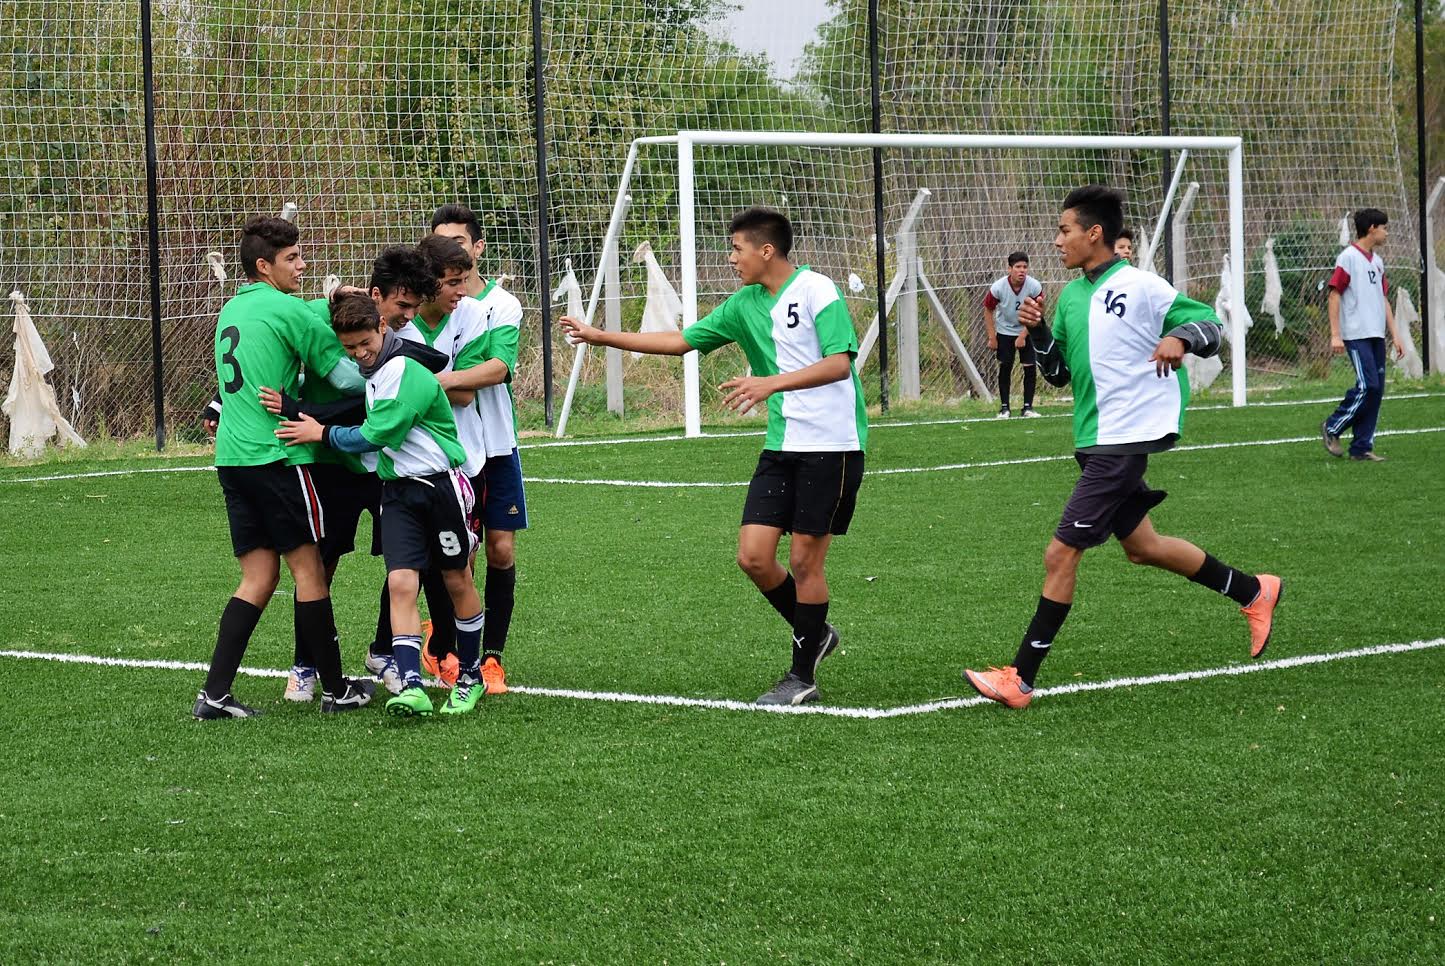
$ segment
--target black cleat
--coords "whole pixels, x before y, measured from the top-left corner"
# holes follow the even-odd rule
[[[347,688],[337,697],[328,692],[323,692],[321,707],[322,713],[337,713],[359,709],[366,706],[370,701],[375,691],[376,683],[368,679],[351,678],[346,680]]]
[[[818,701],[820,696],[816,684],[805,682],[790,671],[769,691],[759,697],[755,703],[759,705],[794,706]]]
[[[825,622],[825,637],[814,666],[815,674],[822,661],[832,653],[839,646],[841,639],[835,627],[829,623]]]
[[[229,693],[218,699],[213,699],[203,690],[198,694],[192,713],[197,720],[212,720],[254,717],[263,714],[260,710],[241,704]]]

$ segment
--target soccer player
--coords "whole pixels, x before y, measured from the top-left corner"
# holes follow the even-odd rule
[[[440,572],[453,605],[461,669],[457,682],[440,711],[446,715],[472,712],[484,691],[480,676],[481,602],[472,580],[469,559],[477,543],[468,523],[473,499],[470,484],[459,468],[466,459],[450,404],[435,375],[402,352],[400,336],[382,323],[372,299],[354,292],[336,299],[331,324],[366,379],[366,416],[361,426],[324,425],[304,413],[299,420],[282,422],[275,435],[294,444],[320,442],[332,448],[353,453],[378,452],[377,472],[383,482],[381,528],[390,595],[394,656],[405,688],[386,703],[387,713],[398,716],[430,716],[436,709],[422,687],[420,615],[417,606],[421,571],[432,569]]]
[[[793,630],[790,671],[756,702],[765,705],[797,705],[820,700],[815,676],[820,663],[839,643],[839,634],[826,620],[830,603],[824,563],[833,537],[847,532],[863,475],[867,430],[865,402],[853,362],[859,346],[849,314],[836,286],[825,276],[789,262],[794,230],[787,217],[775,211],[753,207],[732,218],[730,263],[743,286],[703,319],[681,332],[633,333],[603,331],[566,316],[559,323],[571,340],[637,352],[682,355],[694,349],[706,353],[735,341],[744,351],[754,373],[723,382],[724,404],[740,412],[766,402],[768,419],[765,443],[744,503],[737,555],[739,565]],[[788,570],[778,564],[777,549],[783,533],[792,533]]]
[[[261,386],[295,387],[302,363],[314,379],[327,380],[344,392],[359,392],[363,386],[355,365],[347,360],[323,321],[295,294],[305,269],[295,225],[275,217],[258,217],[245,224],[240,245],[240,260],[250,282],[222,307],[213,348],[225,414],[217,427],[216,462],[219,482],[225,496],[233,548],[243,573],[239,587],[224,609],[209,672],[192,710],[198,719],[249,717],[258,712],[234,699],[230,689],[251,636],[279,581],[279,560],[284,558],[295,581],[295,631],[323,684],[322,712],[342,712],[365,706],[375,689],[371,681],[344,678],[328,586],[317,543],[324,534],[323,516],[309,468],[315,457],[311,447],[286,448],[273,435],[278,421],[259,402]]]
[[[1061,291],[1051,331],[1042,324],[1042,301],[1032,298],[1020,309],[1020,320],[1029,330],[1044,377],[1054,386],[1073,385],[1075,456],[1082,472],[1044,555],[1045,575],[1040,601],[1010,667],[964,671],[966,679],[982,695],[1016,709],[1026,707],[1032,699],[1035,677],[1073,603],[1078,567],[1085,551],[1117,537],[1131,562],[1170,570],[1238,602],[1249,623],[1251,658],[1258,658],[1267,647],[1283,586],[1278,576],[1252,576],[1226,565],[1185,540],[1157,533],[1148,515],[1168,494],[1148,488],[1144,478],[1149,454],[1170,450],[1179,437],[1188,394],[1187,374],[1178,371],[1186,351],[1207,358],[1220,348],[1220,325],[1211,308],[1178,293],[1162,278],[1135,268],[1113,253],[1122,222],[1122,196],[1108,188],[1092,185],[1072,190],[1064,202],[1055,243],[1065,267],[1083,272]]]
[[[319,547],[329,587],[342,557],[354,549],[356,532],[363,511],[372,515],[371,555],[381,557],[380,526],[381,483],[374,471],[375,458],[321,447],[311,471],[327,526]],[[413,246],[389,246],[374,261],[367,289],[385,324],[406,325],[424,300],[435,296],[437,285],[430,263]],[[365,401],[359,396],[345,396],[324,380],[308,379],[302,383],[299,403],[268,387],[261,389],[264,408],[293,420],[303,411],[320,420],[350,425],[362,422]],[[394,694],[402,690],[402,682],[392,657],[389,594],[382,590],[377,633],[367,651],[366,666]],[[309,701],[314,697],[317,675],[298,639],[284,695],[290,701]],[[450,360],[420,343],[404,343],[402,350],[435,373]]]
[[[1114,254],[1125,262],[1131,264],[1134,260],[1134,232],[1128,228],[1122,228],[1114,243]]]
[[[1328,310],[1331,350],[1336,354],[1348,354],[1357,379],[1334,412],[1323,422],[1321,430],[1324,447],[1335,458],[1345,455],[1339,437],[1352,425],[1354,434],[1348,451],[1351,460],[1377,462],[1386,460],[1374,451],[1374,440],[1384,388],[1386,354],[1385,337],[1387,333],[1399,358],[1407,351],[1397,329],[1390,304],[1384,263],[1378,251],[1388,237],[1388,218],[1382,210],[1365,207],[1353,214],[1357,240],[1339,254],[1329,281]]]
[[[1016,351],[1023,370],[1024,403],[1022,417],[1032,418],[1038,415],[1033,409],[1036,381],[1036,368],[1034,351],[1018,320],[1018,312],[1024,300],[1042,296],[1042,284],[1028,273],[1029,263],[1025,252],[1017,251],[1007,256],[1008,273],[994,282],[984,299],[984,312],[989,348],[995,351],[999,367],[998,382],[1001,406],[997,418],[1006,419],[1010,416],[1010,385],[1014,358]]]
[[[526,529],[528,521],[511,385],[516,365],[522,315],[521,303],[495,280],[484,280],[479,272],[486,241],[476,214],[460,203],[438,207],[431,220],[432,232],[463,244],[474,263],[466,283],[467,296],[476,299],[482,317],[481,342],[463,347],[450,370],[439,378],[457,408],[474,407],[479,418],[485,460],[479,478],[473,480],[478,497],[476,516],[483,533],[486,568],[484,591],[485,614],[482,672],[488,695],[507,692],[502,658],[515,605],[515,544],[517,531]]]

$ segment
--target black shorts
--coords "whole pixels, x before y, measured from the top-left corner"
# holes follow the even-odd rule
[[[1148,455],[1105,455],[1076,453],[1075,457],[1082,471],[1064,511],[1055,535],[1061,542],[1082,551],[1105,543],[1111,535],[1123,540],[1130,536],[1152,509],[1164,501],[1168,493],[1150,489],[1144,481]]]
[[[221,466],[216,469],[225,500],[234,553],[237,557],[257,549],[269,549],[283,555],[303,545],[317,543],[325,533],[323,506],[309,468],[277,462],[256,466]]]
[[[1009,336],[999,332],[997,339],[996,359],[1003,366],[1012,365],[1016,353],[1021,365],[1032,366],[1036,364],[1036,354],[1031,340],[1026,337],[1024,346],[1020,349],[1014,345],[1017,336]]]
[[[427,477],[385,481],[383,485],[381,527],[384,559],[387,571],[440,569],[453,570],[465,568],[477,546],[477,538],[468,524],[474,500],[470,482],[458,469]]]
[[[381,481],[375,473],[357,474],[338,464],[316,463],[309,468],[323,507],[326,524],[325,533],[318,545],[323,562],[329,566],[355,549],[355,538],[362,512],[369,512],[372,518],[371,554],[379,557],[382,553],[380,526]]]
[[[864,455],[862,451],[840,452],[787,452],[763,450],[749,486],[741,523],[779,528],[787,532],[817,536],[846,533],[855,509],[857,495],[864,473]]]

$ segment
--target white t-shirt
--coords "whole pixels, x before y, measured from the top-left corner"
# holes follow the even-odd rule
[[[442,319],[435,328],[429,327],[419,314],[398,333],[403,339],[428,345],[448,356],[449,361],[442,371],[448,372],[458,368],[469,368],[468,358],[480,352],[485,338],[485,314],[479,301],[473,298],[463,297],[454,311]],[[473,477],[480,473],[487,457],[487,451],[482,413],[474,403],[463,406],[453,405],[459,439],[466,452],[466,461],[462,468],[467,477]]]
[[[1377,253],[1368,253],[1352,243],[1339,254],[1328,286],[1341,293],[1340,318],[1340,333],[1343,340],[1374,338],[1384,338],[1386,334],[1386,300],[1388,291],[1383,260]]]
[[[1022,330],[1018,315],[1023,300],[1042,294],[1042,284],[1032,276],[1026,276],[1021,289],[1015,293],[1008,276],[1003,276],[994,282],[984,300],[985,307],[994,309],[995,317],[995,329],[998,335],[1017,336]]]

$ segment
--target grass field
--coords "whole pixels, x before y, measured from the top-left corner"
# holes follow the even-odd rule
[[[1152,458],[1149,482],[1172,495],[1153,515],[1159,530],[1191,538],[1230,564],[1284,575],[1288,590],[1267,660],[1426,641],[1421,649],[1234,675],[1041,696],[1025,713],[969,704],[875,719],[616,702],[524,692],[490,700],[470,719],[397,724],[372,709],[335,718],[280,701],[280,679],[241,677],[237,695],[268,710],[260,720],[202,724],[188,717],[201,672],[0,657],[4,777],[0,789],[0,962],[282,961],[693,962],[1439,962],[1445,958],[1445,540],[1445,391],[1386,398],[1377,466],[1329,459],[1314,437],[1334,389],[1300,388],[1264,407],[1195,409],[1181,450]],[[519,539],[519,599],[507,664],[513,684],[535,688],[749,702],[785,670],[789,634],[732,562],[738,514],[760,437],[734,435],[694,441],[636,439],[609,445],[530,446],[523,454],[533,528]],[[893,420],[874,429],[857,517],[829,558],[834,620],[845,640],[820,677],[828,708],[890,709],[969,696],[960,668],[1009,661],[1039,593],[1040,554],[1075,477],[1065,408],[1029,422]],[[148,661],[205,662],[235,576],[217,484],[200,455],[164,462],[118,453],[55,465],[0,467],[0,564],[7,575],[0,649]],[[1085,557],[1077,604],[1039,681],[1046,688],[1248,664],[1246,624],[1229,601],[1174,576],[1131,566],[1113,544]],[[356,554],[344,560],[334,592],[343,645],[354,667],[370,634],[380,562]],[[264,618],[245,663],[256,670],[290,663],[290,599],[282,596]],[[37,477],[116,471],[119,475],[17,482]]]

